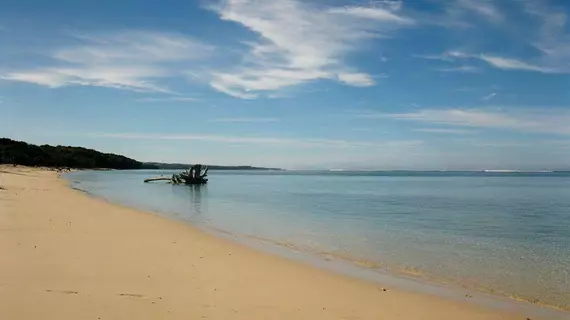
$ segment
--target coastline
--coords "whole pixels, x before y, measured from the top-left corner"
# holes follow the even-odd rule
[[[9,253],[1,256],[0,283],[0,318],[15,319],[75,319],[79,318],[122,319],[126,318],[149,319],[165,318],[258,319],[525,319],[530,315],[483,307],[467,301],[457,301],[436,295],[406,291],[389,283],[384,285],[348,276],[291,259],[267,253],[208,233],[186,224],[94,198],[70,188],[56,172],[22,167],[1,167],[3,172],[0,183],[6,190],[0,190],[1,251]],[[558,318],[532,316],[533,320]]]

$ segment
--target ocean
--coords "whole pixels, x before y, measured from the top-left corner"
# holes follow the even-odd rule
[[[353,172],[305,171],[209,171],[209,184],[202,186],[175,186],[163,182],[143,183],[144,178],[171,175],[178,171],[158,170],[135,171],[78,171],[66,175],[73,187],[109,201],[152,212],[208,229],[305,252],[326,259],[340,259],[365,268],[387,271],[441,283],[447,283],[570,310],[570,173],[464,172]]]

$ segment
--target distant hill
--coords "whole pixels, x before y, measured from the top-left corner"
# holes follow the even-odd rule
[[[65,146],[35,145],[24,142],[12,140],[7,138],[0,138],[0,164],[14,164],[30,166],[39,166],[89,169],[96,168],[119,169],[135,169],[156,168],[130,158],[120,155],[108,153],[103,153],[95,150],[79,147]]]
[[[229,166],[211,165],[207,165],[210,170],[283,170],[279,168],[267,168],[263,167],[245,166]],[[190,167],[190,164],[174,163],[170,163],[148,162],[143,163],[145,166],[154,167],[160,169],[186,169]]]
[[[0,164],[13,164],[31,166],[40,166],[62,168],[91,169],[99,168],[112,169],[187,169],[191,165],[176,163],[140,162],[136,160],[120,155],[108,153],[104,153],[91,149],[80,147],[66,146],[36,145],[10,139],[6,138],[0,138]],[[248,166],[227,166],[209,165],[210,170],[282,170],[275,168],[267,168]]]

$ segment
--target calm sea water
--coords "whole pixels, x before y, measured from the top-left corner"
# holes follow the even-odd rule
[[[111,201],[158,213],[203,227],[226,231],[238,235],[262,239],[308,251],[342,258],[370,267],[387,269],[486,290],[570,309],[570,174],[556,173],[434,173],[384,172],[378,173],[334,172],[210,172],[210,183],[201,187],[173,186],[163,182],[143,183],[144,178],[163,175],[170,176],[174,171],[82,171],[67,175],[75,187]]]

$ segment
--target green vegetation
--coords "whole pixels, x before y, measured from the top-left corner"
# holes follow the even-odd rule
[[[64,168],[97,168],[120,169],[155,169],[157,166],[147,165],[132,159],[119,155],[107,153],[102,153],[95,150],[80,147],[43,145],[39,146],[19,141],[15,141],[7,138],[0,138],[0,164],[13,164],[31,166],[40,166]]]
[[[10,164],[32,166],[40,166],[60,168],[67,168],[90,169],[96,168],[107,169],[185,169],[191,166],[187,164],[149,162],[143,163],[127,157],[120,155],[105,153],[94,150],[81,147],[63,146],[37,145],[29,144],[25,142],[12,140],[7,138],[0,138],[0,164]],[[209,168],[213,170],[282,170],[274,168],[266,168],[247,166],[222,166],[210,165]]]

